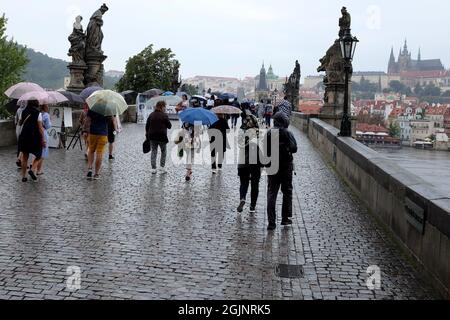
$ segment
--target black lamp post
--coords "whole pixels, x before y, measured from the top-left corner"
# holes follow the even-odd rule
[[[347,29],[344,34],[340,39],[341,52],[345,62],[344,64],[345,80],[344,108],[342,121],[341,125],[341,129],[340,136],[345,137],[352,137],[352,127],[349,112],[349,100],[350,102],[349,93],[349,76],[352,71],[352,62],[356,48],[356,46],[359,41],[357,38],[352,36],[350,29]]]

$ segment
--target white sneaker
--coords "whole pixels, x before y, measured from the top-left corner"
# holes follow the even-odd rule
[[[212,174],[215,175],[217,174],[217,170],[212,170]]]
[[[167,174],[167,170],[164,168],[160,168],[159,172],[162,174]]]
[[[157,174],[157,170],[156,169],[152,169],[151,172],[151,174]]]

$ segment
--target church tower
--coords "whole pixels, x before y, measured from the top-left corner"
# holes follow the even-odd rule
[[[257,89],[257,91],[269,91],[268,85],[267,82],[267,75],[264,63],[264,61],[260,72],[259,83]]]
[[[394,74],[398,73],[398,64],[396,62],[394,54],[394,50],[392,46],[389,62],[388,65],[388,74]]]
[[[398,62],[399,68],[399,72],[409,71],[411,67],[411,54],[408,49],[407,42],[407,40],[405,40],[403,51],[401,51]]]

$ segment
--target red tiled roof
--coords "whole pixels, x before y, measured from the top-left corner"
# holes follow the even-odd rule
[[[358,123],[356,127],[357,132],[358,131],[365,132],[384,133],[389,133],[389,130],[384,127],[376,125],[372,125],[365,123]]]
[[[306,102],[300,102],[300,104],[299,108],[302,113],[307,114],[319,114],[321,109],[322,109],[323,104],[319,101],[308,101]]]

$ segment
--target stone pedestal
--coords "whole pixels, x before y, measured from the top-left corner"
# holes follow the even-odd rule
[[[67,90],[78,94],[84,89],[85,89],[85,78],[84,74],[88,68],[86,65],[82,64],[70,64],[68,67],[69,71],[70,69],[70,74],[71,80]]]
[[[326,88],[324,100],[324,105],[321,114],[329,116],[342,116],[343,112],[344,105],[345,87],[344,83],[339,83],[335,84],[326,84]]]
[[[87,70],[85,74],[85,80],[84,80],[86,87],[93,86],[103,86],[103,80],[104,68],[103,63],[107,57],[102,54],[97,54],[91,53],[87,55],[86,60],[87,66]]]

